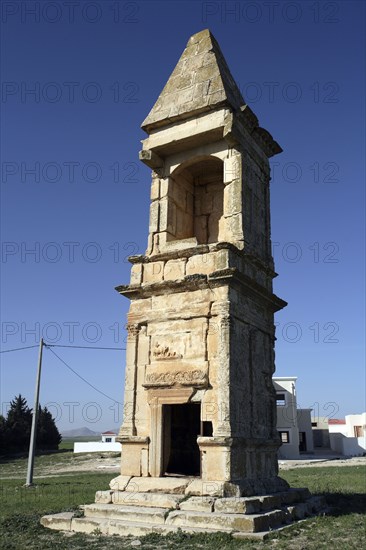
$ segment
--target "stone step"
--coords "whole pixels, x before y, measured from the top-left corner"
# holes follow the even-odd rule
[[[161,493],[180,494],[184,495],[185,490],[194,478],[178,477],[132,477],[127,484],[124,491],[135,493]]]
[[[136,536],[143,536],[152,533],[157,533],[163,535],[173,532],[178,532],[180,527],[173,525],[162,525],[140,522],[132,522],[120,520],[106,519],[91,517],[86,517],[82,518],[72,518],[70,530],[76,532],[89,533],[100,533],[105,535]],[[189,533],[212,533],[216,531],[211,529],[185,526],[182,530]],[[221,532],[232,533],[232,529],[221,529]]]
[[[166,519],[166,525],[175,525],[182,528],[187,526],[196,528],[196,527],[222,531],[223,530],[257,533],[278,527],[288,521],[288,514],[282,510],[274,510],[265,513],[248,515],[244,514],[208,512],[197,512],[182,510],[175,510],[170,512]]]
[[[150,524],[164,524],[166,516],[168,512],[165,508],[150,507],[128,506],[113,504],[103,504],[96,503],[83,506],[85,518],[116,520],[121,520],[136,523],[140,522]]]
[[[170,509],[174,509],[178,508],[180,502],[186,498],[184,495],[180,495],[160,493],[136,493],[124,491],[114,491],[111,498],[112,503],[115,504],[132,506],[151,507]]]
[[[124,524],[130,525],[131,529],[138,525],[148,526],[150,531],[160,529],[164,531],[180,528],[186,531],[192,529],[203,529],[208,532],[220,531],[231,532],[256,533],[273,529],[282,525],[288,520],[287,514],[282,510],[275,510],[267,513],[246,515],[242,514],[234,514],[195,512],[180,510],[174,510],[167,514],[167,510],[149,509],[144,509],[136,507],[124,507],[113,505],[102,505],[97,508],[85,507],[85,517],[72,519],[71,530],[75,530],[75,524],[92,531],[92,527],[101,524],[100,529],[104,528],[109,532],[109,525],[116,525],[115,529],[125,529]]]
[[[295,521],[310,516],[315,510],[324,509],[325,502],[322,497],[314,497],[306,502],[284,507],[280,509],[249,514],[230,512],[212,511],[213,505],[211,498],[206,498],[202,501],[196,497],[180,502],[181,509],[170,509],[155,507],[127,506],[112,504],[96,504],[83,506],[85,517],[74,517],[73,513],[69,512],[43,516],[41,520],[43,526],[51,529],[89,533],[94,533],[141,536],[154,532],[164,534],[175,532],[179,529],[189,533],[210,533],[220,531],[244,537],[261,538],[266,537],[268,533],[275,529],[281,529]],[[195,510],[191,510],[192,506],[196,506]],[[243,503],[239,500],[240,508]],[[198,508],[203,505],[203,509]]]
[[[227,513],[233,513],[256,514],[282,508],[290,504],[295,505],[302,502],[308,502],[309,498],[305,490],[289,490],[288,492],[254,497],[225,497],[199,496],[190,496],[182,494],[177,494],[158,492],[137,492],[121,490],[117,490],[97,491],[95,497],[95,503],[106,504],[117,504],[129,506],[153,507],[171,509],[178,509],[196,511],[211,511]]]
[[[135,536],[142,536],[156,531],[156,527],[148,523],[135,523],[124,521],[108,519],[109,520],[93,517],[86,517],[82,518],[73,518],[71,524],[71,531],[90,534],[97,532],[106,535],[119,535],[126,536],[130,535]]]
[[[179,510],[168,510],[165,508],[134,506],[128,506],[113,504],[93,504],[84,506],[84,511],[85,519],[96,520],[114,520],[132,523],[140,523],[152,525],[161,525],[192,528],[200,528],[214,530],[223,530],[249,532],[255,532],[266,531],[277,527],[289,521],[289,516],[288,512],[279,509],[256,514],[230,513],[205,511],[194,511],[185,509]]]
[[[99,492],[100,501],[93,504],[82,506],[84,517],[74,517],[73,512],[67,512],[43,516],[40,523],[45,527],[57,530],[76,531],[88,533],[97,532],[108,534],[133,535],[140,536],[153,532],[164,534],[181,529],[189,533],[202,532],[209,533],[221,531],[246,537],[254,536],[263,538],[271,531],[285,526],[321,511],[326,512],[326,503],[323,497],[319,496],[308,498],[302,502],[297,501],[303,496],[302,491],[286,495],[284,499],[279,495],[237,498],[226,498],[187,496],[180,494],[152,493],[136,493],[120,491]],[[283,499],[292,503],[283,505]]]
[[[74,514],[73,512],[64,512],[60,513],[47,515],[42,516],[40,520],[41,525],[47,528],[55,530],[59,530],[70,531],[71,529],[71,524]]]
[[[158,525],[170,525],[206,528],[217,530],[226,529],[245,532],[257,532],[275,528],[294,519],[298,519],[311,514],[313,506],[308,503],[303,503],[293,506],[259,511],[252,509],[247,514],[242,508],[243,504],[247,507],[247,503],[243,503],[242,499],[232,499],[232,504],[238,504],[237,509],[230,507],[226,499],[218,500],[214,503],[214,499],[207,497],[191,497],[185,500],[183,496],[172,499],[173,506],[168,507],[168,503],[165,499],[170,499],[172,495],[155,494],[147,493],[147,500],[141,500],[135,505],[95,503],[83,506],[85,518],[109,519]],[[158,502],[163,502],[165,506],[157,506]],[[219,502],[225,506],[217,507]],[[150,502],[154,506],[147,506]],[[140,498],[144,495],[140,492]],[[253,501],[257,506],[257,502]]]

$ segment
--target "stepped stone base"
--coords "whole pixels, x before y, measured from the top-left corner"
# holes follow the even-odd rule
[[[249,497],[193,496],[185,492],[192,480],[187,478],[160,478],[160,488],[153,485],[154,478],[146,478],[137,486],[136,477],[128,480],[119,476],[111,482],[111,491],[97,491],[94,504],[82,506],[84,517],[80,517],[72,512],[42,516],[41,524],[50,529],[90,533],[97,531],[105,535],[140,536],[155,532],[163,535],[180,529],[189,533],[225,532],[237,537],[247,537],[262,538],[275,529],[280,529],[297,521],[325,510],[325,504],[322,498],[311,496],[307,489],[293,489],[268,495]]]

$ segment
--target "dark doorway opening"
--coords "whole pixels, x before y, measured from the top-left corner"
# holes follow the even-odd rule
[[[304,452],[307,450],[306,441],[306,432],[299,432],[299,450],[300,452]]]
[[[200,453],[196,438],[200,435],[201,424],[200,419],[200,403],[189,403],[185,404],[163,405],[163,473],[168,474],[200,476]]]

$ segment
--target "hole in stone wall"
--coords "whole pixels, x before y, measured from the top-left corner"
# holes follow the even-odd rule
[[[213,435],[213,426],[211,421],[203,421],[202,424],[202,428],[201,433],[202,431],[202,436],[208,437],[212,437]]]

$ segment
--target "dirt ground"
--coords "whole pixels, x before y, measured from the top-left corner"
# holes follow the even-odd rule
[[[99,454],[93,455],[92,453],[87,455],[79,455],[75,461],[75,457],[69,464],[65,461],[56,462],[53,464],[45,465],[42,469],[42,474],[37,477],[47,477],[60,474],[90,472],[109,473],[119,475],[120,471],[120,457],[118,457],[105,455],[101,457]]]
[[[308,456],[297,460],[283,460],[279,459],[279,470],[287,470],[306,467],[318,467],[353,466],[366,465],[366,457],[330,457],[322,457],[312,458]]]
[[[52,465],[45,466],[40,477],[45,477],[60,474],[91,471],[96,472],[104,472],[118,475],[120,467],[120,457],[96,456],[91,454],[81,456],[82,460],[68,464],[64,462],[56,463]],[[366,465],[366,457],[354,457],[350,458],[342,457],[319,457],[315,458],[308,456],[297,460],[279,460],[279,470],[286,470],[307,467],[350,466]]]

